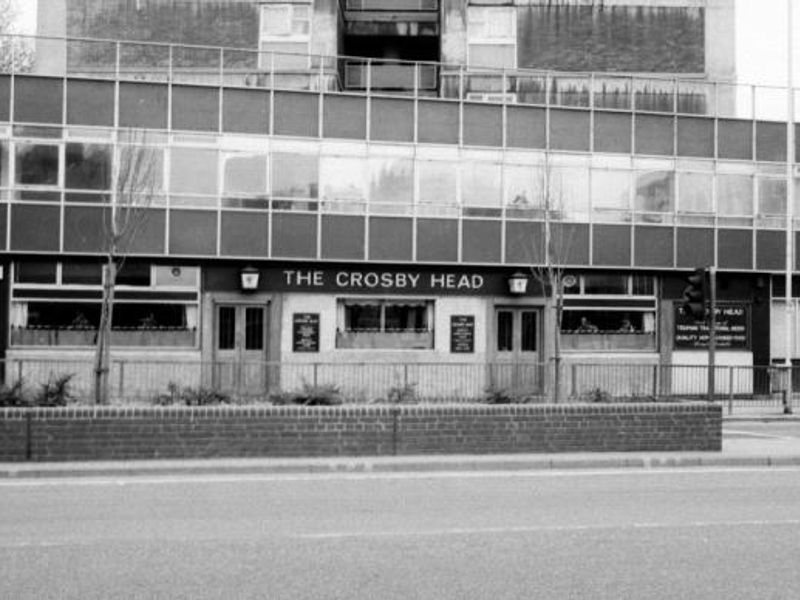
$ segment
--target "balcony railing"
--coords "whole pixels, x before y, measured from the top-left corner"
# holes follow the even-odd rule
[[[540,71],[527,69],[493,69],[446,63],[372,60],[361,57],[259,51],[253,48],[213,47],[99,39],[11,35],[0,35],[0,45],[7,49],[6,56],[0,63],[1,72],[62,76],[68,74],[119,80],[154,81],[207,85],[244,86],[269,89],[286,89],[372,92],[430,95],[481,102],[629,110],[673,114],[711,114],[722,117],[783,121],[787,120],[788,92],[787,87],[746,85],[728,81],[711,82],[701,74],[685,76]],[[795,120],[800,122],[800,89],[795,88]],[[421,6],[426,6],[425,0],[407,0]]]

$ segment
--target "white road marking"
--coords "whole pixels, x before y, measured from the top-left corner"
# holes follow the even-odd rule
[[[488,527],[466,528],[448,528],[424,530],[408,530],[347,532],[349,531],[299,534],[295,537],[302,539],[313,539],[317,540],[374,537],[411,537],[434,536],[492,535],[562,532],[571,532],[617,530],[671,529],[733,527],[800,526],[800,519],[790,519],[788,520],[752,520],[730,521],[698,521],[683,523],[652,522],[634,523],[543,526]]]
[[[0,479],[0,488],[7,487],[109,486],[152,485],[209,484],[241,482],[292,482],[398,480],[447,479],[603,477],[608,476],[670,476],[678,474],[694,474],[756,472],[771,473],[800,472],[800,466],[777,466],[729,467],[724,466],[694,467],[635,467],[615,469],[573,469],[561,470],[557,468],[537,470],[449,471],[397,472],[328,472],[293,474],[195,474],[189,475],[137,476],[94,477],[88,474],[82,477],[20,478]]]
[[[731,434],[739,436],[762,438],[772,439],[787,440],[797,440],[797,437],[787,436],[779,436],[768,434],[759,433],[747,431],[739,430],[723,429],[723,439],[726,434]]]
[[[800,519],[784,519],[782,520],[735,520],[676,522],[642,522],[610,524],[606,523],[488,527],[477,527],[469,528],[461,527],[408,530],[344,531],[293,533],[288,534],[273,532],[264,540],[272,539],[314,541],[359,539],[372,538],[400,538],[466,536],[491,536],[554,533],[570,533],[616,531],[639,531],[650,530],[683,529],[737,528],[748,527],[800,527]],[[0,542],[0,549],[53,548],[88,547],[112,542],[117,543],[148,543],[153,540],[138,539],[112,540],[99,538],[79,540],[21,540]],[[236,543],[237,541],[250,544],[254,541],[251,537],[240,540],[215,536],[207,538],[174,538],[167,541],[197,544],[215,544],[221,541]]]

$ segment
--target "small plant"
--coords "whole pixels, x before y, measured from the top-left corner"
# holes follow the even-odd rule
[[[613,398],[611,394],[599,387],[595,387],[582,393],[579,398],[581,402],[594,403],[604,403],[611,402]]]
[[[386,401],[392,404],[406,404],[419,402],[415,383],[392,387],[388,391]]]
[[[161,406],[177,405],[196,406],[207,406],[223,404],[230,404],[231,400],[230,396],[213,388],[201,387],[194,388],[188,386],[183,388],[174,382],[170,382],[167,387],[167,393],[161,394],[153,398],[153,404]]]
[[[34,404],[40,406],[65,406],[69,403],[74,401],[75,399],[71,392],[70,387],[71,381],[76,374],[72,373],[58,376],[51,375],[49,380],[45,383],[40,385],[39,390],[34,399]]]
[[[518,400],[516,396],[510,389],[490,385],[485,390],[484,401],[488,404],[509,404],[514,403]]]
[[[332,384],[314,385],[304,382],[301,390],[291,391],[279,391],[271,393],[269,397],[270,402],[277,405],[331,406],[343,404],[343,399],[340,390],[336,385]]]
[[[31,399],[24,389],[24,383],[22,379],[19,379],[10,386],[3,384],[0,388],[0,407],[10,407],[31,406]]]

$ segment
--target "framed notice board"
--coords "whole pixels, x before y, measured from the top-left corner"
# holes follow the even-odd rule
[[[474,347],[475,319],[473,315],[451,315],[450,340],[450,349],[451,353],[474,353]]]
[[[293,352],[319,352],[320,317],[319,313],[293,313]]]

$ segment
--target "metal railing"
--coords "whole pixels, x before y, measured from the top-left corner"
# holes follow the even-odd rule
[[[717,116],[787,121],[787,87],[741,84],[729,81],[710,81],[701,74],[686,75],[591,72],[563,72],[518,68],[491,68],[434,62],[375,59],[353,56],[340,56],[272,51],[244,48],[103,39],[1,34],[0,45],[7,48],[5,59],[0,62],[0,72],[61,76],[70,75],[121,80],[171,82],[191,84],[327,91],[353,90],[359,92],[397,93],[429,96],[432,89],[439,97],[467,99],[476,102],[631,110],[673,114],[712,114]],[[796,108],[795,120],[800,122],[800,89],[795,88]],[[399,73],[400,81],[389,81]]]
[[[112,362],[109,375],[112,402],[118,404],[163,402],[164,396],[179,390],[219,392],[235,402],[280,401],[288,395],[330,394],[345,403],[361,404],[376,402],[457,402],[573,402],[707,400],[707,367],[691,365],[587,363],[565,362],[560,367],[558,393],[556,397],[554,363],[480,362],[391,363],[371,362],[276,362],[135,360],[115,358]],[[71,402],[92,404],[95,369],[91,360],[18,358],[1,361],[5,391],[18,383],[31,399],[45,387],[68,375]],[[727,405],[728,409],[752,407],[778,407],[793,400],[785,397],[788,370],[782,366],[717,366],[714,401]],[[792,369],[795,390],[800,389],[800,367]]]

